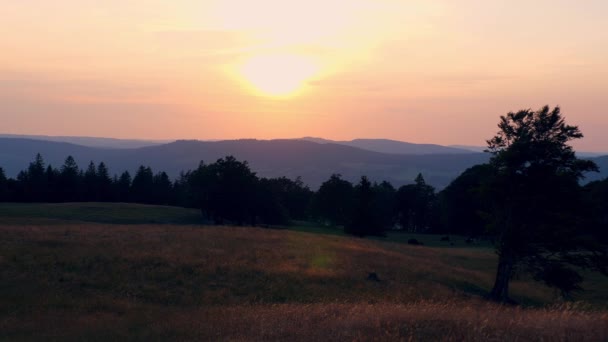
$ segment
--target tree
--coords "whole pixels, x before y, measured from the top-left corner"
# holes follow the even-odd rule
[[[484,186],[493,175],[492,167],[488,164],[480,164],[466,170],[446,187],[439,195],[439,201],[441,221],[441,233],[458,234],[472,236],[477,236],[485,234],[486,230],[486,224],[484,217],[490,210],[489,204],[484,195],[482,190]]]
[[[184,172],[182,171],[179,176],[174,182],[173,187],[173,200],[176,205],[189,208],[196,208],[201,209],[202,200],[201,199],[203,195],[195,189],[203,189],[195,184],[194,178],[196,174],[198,174],[200,170],[205,168],[204,163],[201,163],[197,169],[193,171]]]
[[[95,201],[99,200],[99,190],[98,183],[97,170],[95,165],[93,161],[90,161],[86,171],[85,171],[83,180],[84,184],[84,195],[83,199],[86,201]]]
[[[121,202],[129,202],[131,198],[130,197],[130,193],[131,185],[132,181],[130,173],[128,171],[124,171],[119,178],[117,184],[116,183],[117,188],[117,192],[118,200]]]
[[[350,217],[352,208],[353,185],[350,182],[343,180],[339,174],[333,174],[330,179],[323,183],[319,189],[315,197],[315,204],[314,204],[316,213],[320,218],[326,220],[332,225],[343,225],[347,223]]]
[[[144,167],[142,164],[138,169],[133,179],[131,187],[131,200],[137,203],[151,203],[153,194],[154,177],[152,169],[149,167]]]
[[[270,196],[281,208],[276,208],[272,211],[276,214],[281,215],[276,217],[277,219],[283,216],[283,221],[291,219],[304,220],[307,218],[309,208],[313,193],[302,181],[299,177],[294,180],[284,177],[265,179],[260,180],[261,191],[271,192],[266,196]],[[278,212],[283,211],[283,213]]]
[[[37,154],[34,161],[30,163],[27,170],[20,172],[17,178],[21,194],[22,200],[29,202],[42,202],[46,200],[46,196],[48,191],[46,174],[45,173],[45,164],[41,155]]]
[[[413,184],[402,186],[397,193],[397,205],[399,217],[399,222],[404,229],[413,232],[426,232],[431,228],[433,220],[433,212],[435,204],[435,192],[434,188],[426,183],[422,174],[418,174]]]
[[[0,169],[0,202],[3,202],[7,200],[9,196],[8,195],[8,181],[4,170],[1,166]]]
[[[50,165],[48,165],[45,172],[46,184],[46,193],[44,197],[46,202],[55,202],[59,200],[58,197],[61,190],[58,186],[59,172]]]
[[[160,172],[154,176],[153,181],[153,191],[152,202],[155,204],[159,204],[168,205],[171,197],[172,187],[172,183],[168,176],[165,172]]]
[[[79,168],[72,156],[68,156],[60,170],[59,179],[59,185],[58,187],[62,190],[58,200],[64,202],[70,202],[78,200],[80,188],[81,180]]]
[[[578,127],[567,125],[558,107],[551,110],[546,106],[537,111],[524,110],[501,117],[497,135],[488,141],[488,150],[492,155],[490,163],[494,175],[485,190],[492,201],[492,212],[490,226],[496,234],[496,250],[499,258],[495,283],[490,295],[492,299],[503,302],[509,301],[509,281],[517,269],[531,272],[535,278],[561,290],[565,293],[577,288],[581,278],[576,271],[576,267],[592,267],[606,273],[605,248],[596,245],[577,232],[580,224],[580,187],[578,183],[584,172],[598,170],[594,162],[578,159],[568,142],[584,137]]]
[[[605,243],[608,243],[608,211],[605,209],[608,208],[608,177],[606,179],[589,183],[584,188],[586,202],[585,207],[587,210],[585,215],[588,219],[586,223],[588,228],[584,231]]]
[[[284,186],[287,184],[280,179],[271,179],[261,178],[257,184],[257,189],[255,194],[256,212],[261,222],[277,225],[282,224],[288,224],[290,219],[289,212],[286,206],[285,199],[285,195],[286,195]]]
[[[374,194],[371,183],[364,175],[354,190],[354,205],[351,218],[345,227],[344,231],[349,234],[355,235],[361,237],[368,235],[375,235],[379,236],[383,235],[383,230],[376,218],[376,214],[374,210]]]
[[[397,190],[389,182],[384,181],[379,184],[374,184],[372,188],[374,193],[373,210],[375,214],[377,223],[383,232],[392,228],[396,222],[397,204],[396,206]]]
[[[98,200],[103,202],[107,202],[113,200],[113,181],[110,176],[109,171],[104,162],[100,162],[98,165],[96,175],[97,173],[97,190]]]
[[[200,164],[198,169],[192,172],[189,180],[192,190],[196,195],[195,199],[198,203],[204,216],[217,224],[222,224],[227,221],[241,225],[247,222],[255,226],[257,213],[256,192],[258,188],[258,179],[255,173],[251,171],[247,162],[240,162],[232,156],[227,156],[210,165]]]

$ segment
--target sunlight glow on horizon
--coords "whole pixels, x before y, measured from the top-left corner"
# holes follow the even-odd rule
[[[238,68],[239,74],[257,91],[270,96],[283,98],[291,96],[302,90],[305,82],[309,80],[319,72],[319,66],[311,59],[304,56],[296,55],[259,55],[250,58]]]
[[[479,145],[495,132],[498,116],[525,108],[560,105],[569,123],[580,126],[586,138],[579,143],[587,150],[607,150],[608,69],[608,1],[594,0],[581,3],[548,0],[503,2],[495,0],[310,0],[305,2],[288,0],[195,0],[103,1],[62,0],[0,1],[0,15],[5,34],[0,35],[0,121],[7,132],[0,133],[99,136],[156,139],[215,139],[249,137],[264,139],[305,136],[318,136],[339,140],[380,137],[412,142]]]

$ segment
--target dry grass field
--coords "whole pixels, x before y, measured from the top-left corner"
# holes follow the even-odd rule
[[[603,278],[593,277],[583,285],[588,290],[576,296],[577,303],[557,303],[553,291],[523,278],[513,283],[513,297],[524,305],[517,307],[505,307],[485,302],[482,297],[492,285],[495,256],[489,248],[430,247],[325,234],[245,227],[205,227],[192,224],[139,224],[130,210],[140,214],[148,210],[158,212],[159,208],[120,206],[134,224],[113,224],[105,221],[79,220],[76,213],[71,218],[29,214],[22,206],[17,210],[0,206],[0,340],[187,340],[236,341],[255,340],[320,341],[405,340],[490,341],[495,340],[608,341],[608,283]],[[376,272],[380,281],[367,280],[370,272]],[[106,205],[105,211],[117,209]]]

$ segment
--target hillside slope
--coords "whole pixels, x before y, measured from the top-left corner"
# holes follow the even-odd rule
[[[497,258],[490,248],[434,248],[340,236],[246,227],[205,227],[190,225],[136,225],[102,224],[62,221],[58,224],[11,222],[0,216],[1,251],[0,335],[9,340],[57,339],[64,340],[372,340],[488,340],[525,338],[536,340],[605,340],[608,336],[608,315],[605,311],[585,311],[570,307],[538,309],[512,308],[485,303],[482,298],[492,284]],[[521,277],[513,282],[512,293],[516,299],[528,305],[543,306],[553,301],[553,291]],[[593,303],[600,310],[606,299],[605,280],[591,279],[583,285],[588,291],[575,298]],[[371,272],[376,273],[379,281],[367,279]],[[83,215],[79,204],[72,204],[73,208]]]

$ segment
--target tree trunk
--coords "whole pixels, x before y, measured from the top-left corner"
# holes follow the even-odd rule
[[[493,288],[490,294],[490,298],[494,300],[502,303],[506,303],[511,301],[509,297],[509,282],[511,278],[513,270],[514,260],[513,256],[508,252],[504,252],[500,254],[495,283]]]

